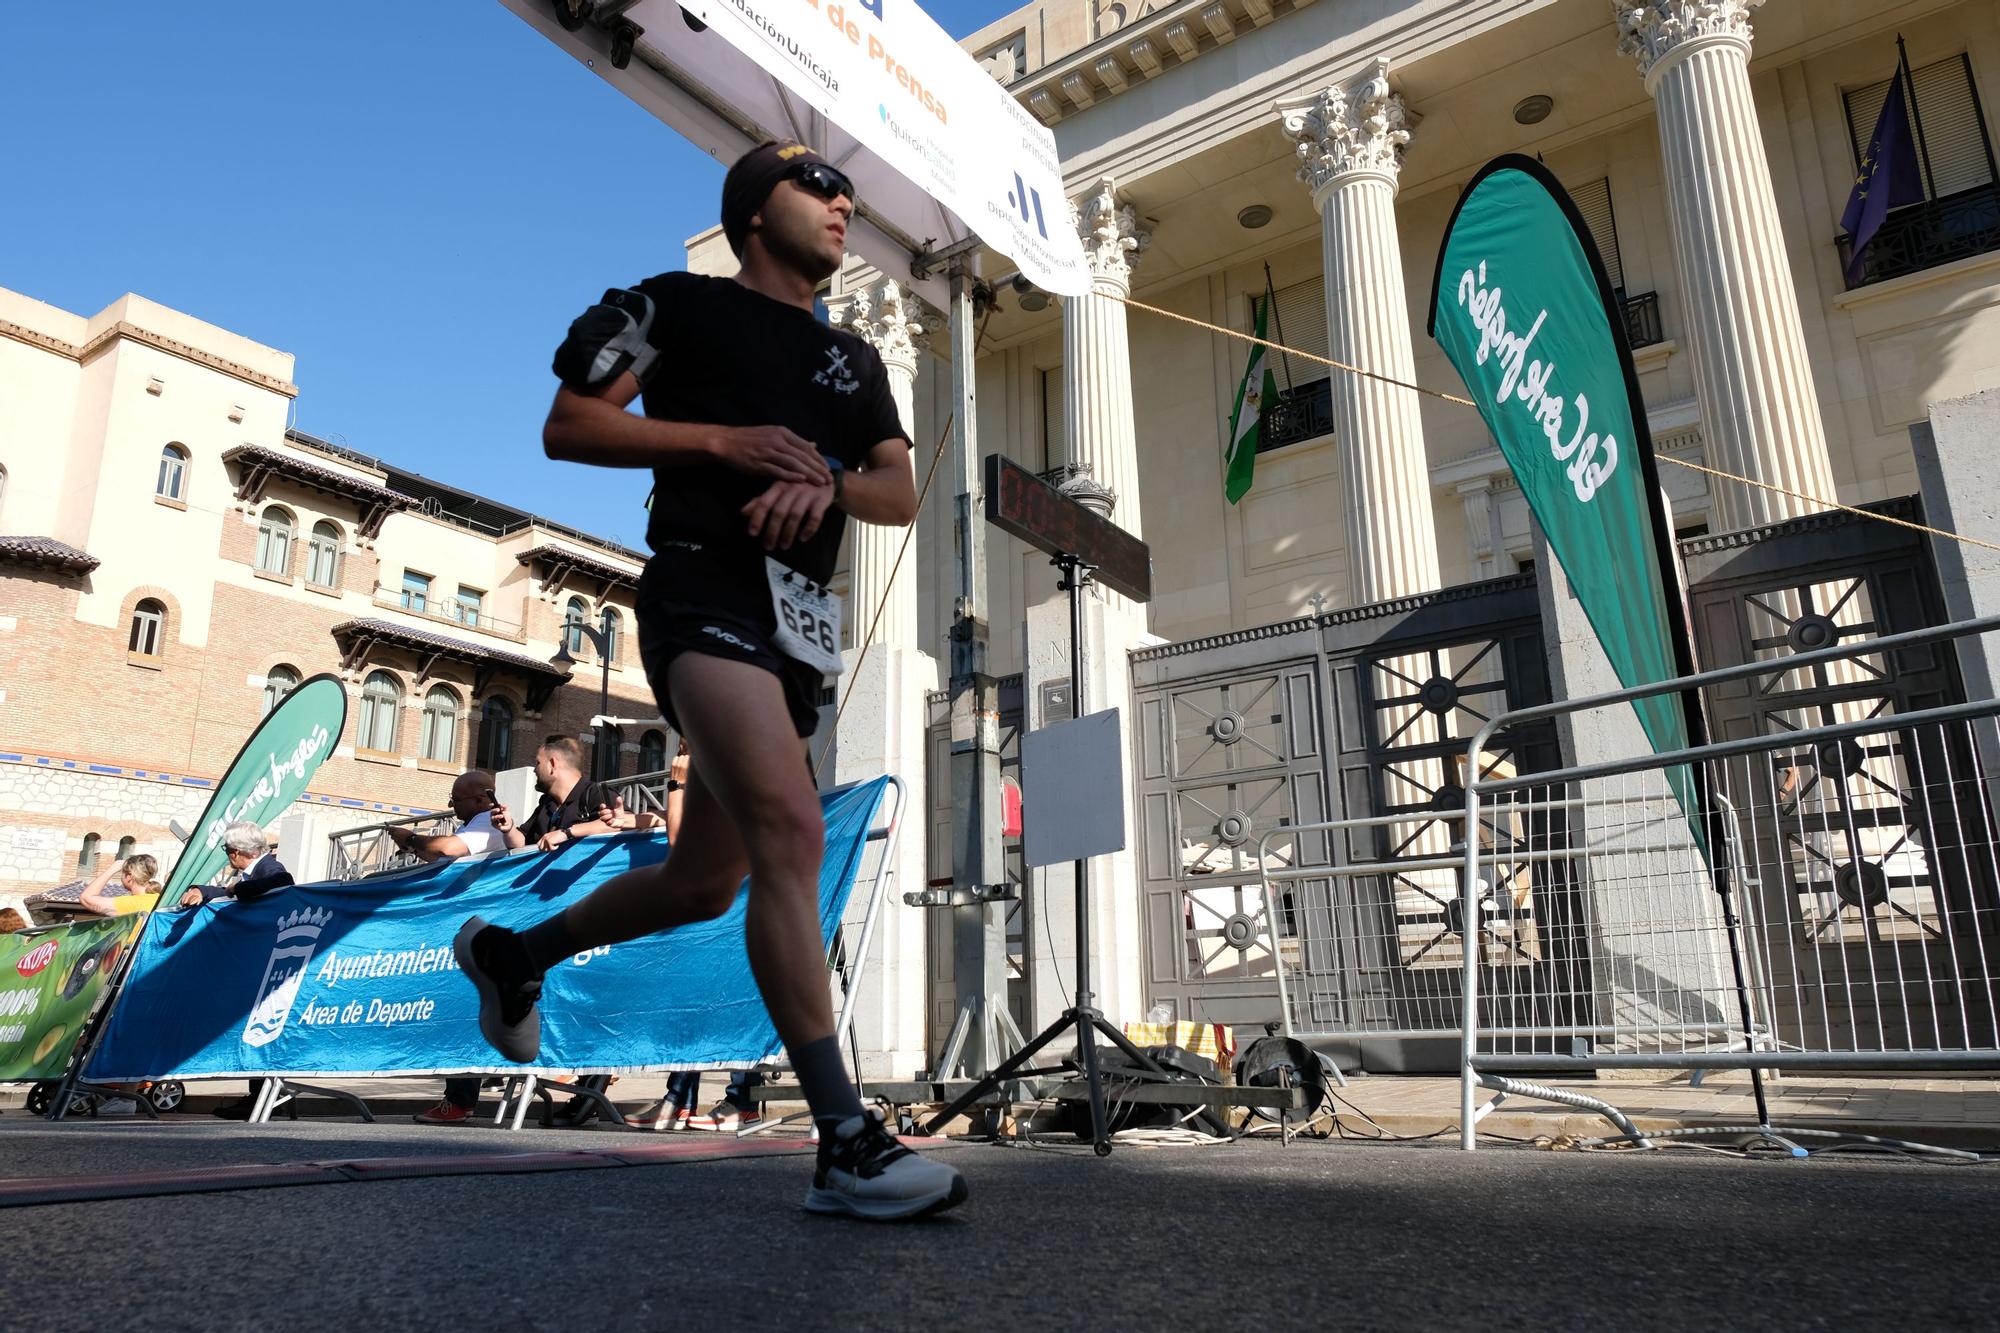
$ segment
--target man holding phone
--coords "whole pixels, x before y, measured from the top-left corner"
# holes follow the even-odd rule
[[[421,835],[403,825],[387,825],[384,833],[398,848],[426,862],[487,853],[522,846],[524,839],[514,828],[507,809],[498,802],[491,773],[476,769],[467,771],[454,781],[448,801],[452,814],[461,822],[459,828],[449,834]]]

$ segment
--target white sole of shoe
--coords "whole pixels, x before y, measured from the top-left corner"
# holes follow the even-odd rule
[[[454,952],[461,971],[475,985],[480,997],[479,1025],[483,1037],[502,1056],[516,1063],[531,1063],[539,1054],[539,1008],[531,1008],[525,1021],[510,1028],[501,1021],[501,1000],[496,984],[474,961],[471,944],[472,938],[490,924],[484,918],[476,916],[464,923],[454,940]]]
[[[817,1186],[809,1190],[804,1206],[807,1211],[827,1215],[840,1215],[875,1221],[913,1220],[939,1213],[966,1201],[970,1193],[962,1176],[954,1174],[948,1187],[930,1195],[907,1199],[865,1199]]]

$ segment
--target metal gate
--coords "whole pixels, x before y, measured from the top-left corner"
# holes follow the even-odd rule
[[[1133,657],[1147,1002],[1171,1005],[1178,1017],[1256,1026],[1280,1017],[1275,962],[1257,926],[1261,870],[1433,856],[1454,841],[1439,813],[1463,808],[1462,764],[1466,739],[1492,715],[1548,700],[1548,683],[1535,581],[1525,575],[1137,652]],[[1312,978],[1308,991],[1290,998],[1323,1018],[1323,1029],[1396,1028],[1399,1006],[1455,1002],[1462,912],[1454,873],[1413,870],[1361,901],[1343,878],[1289,880],[1274,907],[1288,975]],[[1449,1043],[1358,1042],[1347,1055],[1374,1069],[1453,1068]],[[1558,762],[1553,731],[1543,726],[1512,738],[1502,764],[1530,772]],[[1394,818],[1332,844],[1324,833],[1271,836],[1275,830],[1374,815]],[[1562,914],[1560,888],[1531,902],[1537,912]]]
[[[1810,947],[1773,949],[1772,991],[1781,1025],[1814,1027],[1816,1039],[1835,1049],[1893,1043],[1896,1033],[1976,1023],[1989,1043],[1992,1007],[1964,1006],[1955,994],[1902,988],[1896,1016],[1885,1024],[1874,978],[1960,974],[1958,951],[1993,949],[1995,886],[1992,859],[1964,851],[1983,842],[1959,828],[1969,811],[1985,814],[1975,779],[1980,766],[1964,730],[1880,728],[1841,742],[1782,742],[1789,735],[1959,703],[1965,697],[1951,642],[1932,642],[1713,685],[1704,694],[1715,740],[1773,737],[1763,764],[1730,766],[1731,800],[1748,814],[1748,861],[1763,872],[1756,887],[1758,916]],[[1683,544],[1704,667],[1782,661],[1816,649],[1851,646],[1945,622],[1929,546],[1918,533],[1854,515],[1831,513]],[[1892,517],[1918,519],[1917,502],[1906,498],[1870,507]],[[1811,996],[1811,1014],[1799,1012],[1798,996]]]

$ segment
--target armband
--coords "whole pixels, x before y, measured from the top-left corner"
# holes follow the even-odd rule
[[[642,292],[629,289],[613,289],[572,323],[565,339],[555,352],[552,369],[563,385],[577,393],[593,393],[603,389],[628,370],[643,382],[657,358],[657,350],[648,340],[655,313],[654,302]]]

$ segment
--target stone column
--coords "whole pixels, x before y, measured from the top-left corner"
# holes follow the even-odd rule
[[[851,544],[849,605],[854,643],[858,646],[868,634],[870,620],[881,610],[873,642],[884,647],[917,647],[918,581],[914,553],[906,555],[892,585],[889,579],[905,536],[904,529],[850,522]],[[914,386],[919,355],[936,320],[927,315],[920,301],[891,278],[859,290],[847,302],[830,310],[832,321],[859,335],[880,353],[903,428],[915,438]]]
[[[1403,153],[1411,137],[1404,100],[1388,88],[1388,60],[1379,57],[1358,77],[1278,107],[1284,131],[1297,142],[1300,179],[1309,185],[1321,220],[1329,357],[1406,384],[1415,384],[1414,355],[1394,205]],[[1433,590],[1440,584],[1432,501],[1417,393],[1346,371],[1331,372],[1331,394],[1336,445],[1341,455],[1352,598],[1357,605]]]
[[[1117,202],[1113,180],[1106,178],[1072,207],[1072,218],[1080,232],[1093,277],[1090,295],[1064,299],[1064,421],[1068,463],[1087,466],[1093,479],[1115,496],[1114,520],[1135,536],[1143,536],[1139,489],[1127,310],[1116,298],[1130,295],[1130,276],[1137,254],[1150,242],[1150,234],[1139,225],[1134,208]]]
[[[1635,58],[1646,88],[1655,100],[1685,329],[1711,464],[1721,469],[1829,500],[1836,499],[1832,470],[1747,69],[1753,35],[1748,13],[1764,0],[1612,0],[1622,52]],[[1814,512],[1823,506],[1757,487],[1719,480],[1714,486],[1719,529],[1741,529]]]
[[[891,892],[881,906],[872,952],[858,982],[855,1035],[864,1071],[872,1078],[909,1076],[925,1064],[925,1012],[927,981],[924,910],[904,905],[900,895],[926,881],[925,700],[938,684],[937,662],[918,648],[917,614],[919,573],[914,549],[895,568],[905,529],[851,522],[849,613],[854,647],[843,652],[844,674],[836,681],[837,697],[847,700],[821,779],[832,786],[865,781],[889,772],[904,781],[907,797]],[[862,337],[881,354],[902,426],[914,434],[914,384],[919,353],[937,318],[892,278],[863,288],[829,310],[831,319]],[[855,939],[866,904],[859,893],[850,903],[846,925]],[[859,650],[879,605],[882,614],[865,660]],[[822,709],[823,727],[831,723],[834,708]],[[815,747],[830,743],[823,734],[814,740]]]

